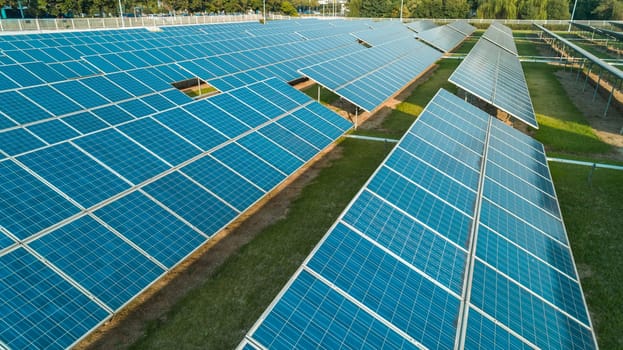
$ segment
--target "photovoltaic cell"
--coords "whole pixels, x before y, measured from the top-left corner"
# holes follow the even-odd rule
[[[187,255],[202,244],[207,238],[201,235],[172,214],[138,191],[135,191],[97,210],[94,214],[109,224],[118,232],[126,237],[131,241],[168,268],[173,267]]]
[[[84,216],[30,243],[31,247],[39,254],[69,275],[73,279],[102,301],[113,310],[118,309],[147,286],[164,272],[161,268],[137,250],[89,216]]]
[[[60,276],[49,267],[23,248],[19,248],[0,257],[0,307],[3,311],[0,320],[0,338],[7,347],[18,349],[35,348],[58,349],[65,349],[70,347],[87,332],[109,316],[108,312]]]
[[[27,154],[17,159],[35,172],[75,200],[86,209],[129,188],[130,185],[73,146],[68,143],[64,143]]]
[[[237,213],[231,208],[195,183],[178,172],[174,172],[146,186],[145,191],[156,199],[172,210],[202,232],[207,236],[211,237],[235,217]]]
[[[512,166],[518,164],[529,169],[546,164],[544,153],[523,135],[450,93],[440,90],[409,130],[320,242],[276,299],[251,329],[239,347],[249,344],[267,348],[318,347],[339,348],[344,346],[341,340],[376,331],[374,324],[349,326],[355,315],[365,315],[395,331],[399,339],[424,348],[511,349],[545,348],[552,349],[595,349],[597,344],[558,210],[556,196],[539,190],[531,181],[536,178],[515,176]],[[341,314],[337,297],[345,299],[354,310],[347,316]],[[380,348],[383,344],[371,343],[365,338],[349,348]],[[493,163],[489,156],[508,153],[509,161]],[[552,182],[547,167],[543,173],[531,172],[541,179]],[[489,142],[496,137],[504,142]]]
[[[516,55],[485,39],[481,38],[449,78],[450,82],[472,94],[517,118],[535,128],[539,128],[536,119],[527,85],[521,65]]]

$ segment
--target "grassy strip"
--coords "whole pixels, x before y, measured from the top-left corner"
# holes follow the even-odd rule
[[[623,323],[623,290],[618,282],[623,274],[623,241],[620,236],[620,229],[623,225],[623,200],[623,175],[621,171],[598,169],[593,173],[592,184],[588,181],[591,168],[557,163],[549,163],[554,181],[582,285],[597,335],[599,344],[602,349],[623,349],[623,337],[621,333]]]
[[[396,107],[386,119],[381,123],[380,127],[372,129],[366,129],[365,125],[354,133],[360,135],[399,139],[408,129],[419,115],[426,105],[441,87],[452,92],[456,92],[456,87],[447,81],[449,77],[461,61],[452,59],[445,59],[437,62],[438,67],[425,82],[416,87],[410,96]]]
[[[611,146],[599,139],[580,111],[575,106],[554,74],[560,67],[538,63],[524,63],[523,66],[534,107],[540,127],[535,133],[535,138],[546,145],[549,151],[576,154],[601,154],[611,151]]]
[[[172,349],[177,348],[230,349],[235,347],[281,289],[349,202],[390,150],[389,146],[376,142],[347,139],[339,144],[343,151],[343,156],[321,171],[313,183],[304,188],[299,198],[292,203],[286,219],[281,220],[263,231],[252,241],[227,260],[204,285],[190,293],[166,315],[166,322],[156,322],[150,325],[144,338],[132,346],[133,349]]]
[[[330,105],[336,102],[340,97],[333,92],[321,86],[320,89],[320,102],[324,105]],[[318,84],[314,84],[300,90],[309,96],[313,99],[317,101],[318,99]]]

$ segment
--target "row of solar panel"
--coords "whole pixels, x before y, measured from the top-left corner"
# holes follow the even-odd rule
[[[186,45],[175,47],[164,47],[147,50],[136,50],[118,53],[97,54],[94,48],[91,54],[83,57],[80,53],[70,61],[50,57],[50,62],[56,59],[67,62],[49,63],[31,62],[27,59],[21,60],[22,64],[13,64],[0,66],[0,74],[6,78],[0,86],[3,90],[36,85],[96,74],[101,72],[109,73],[149,67],[177,62],[181,66],[191,71],[197,72],[202,79],[208,79],[273,63],[289,60],[308,55],[321,55],[330,49],[356,45],[349,36],[345,35],[332,41],[320,40],[301,42],[297,44],[281,45],[277,48],[273,47],[267,47],[254,50],[206,58],[207,54],[200,45]]]
[[[339,348],[347,345],[354,348],[453,348],[458,345],[475,349],[541,348],[584,349],[597,348],[555,196],[542,145],[441,89],[396,147],[243,341],[239,348]],[[466,282],[466,269],[473,269],[473,277]],[[469,304],[463,315],[460,306],[463,302]],[[464,339],[459,327],[465,329]]]
[[[468,36],[475,31],[476,28],[463,21],[458,21],[443,26],[435,27],[417,33],[417,38],[444,52],[449,52],[460,44]]]
[[[514,39],[511,29],[497,22],[493,22],[489,27],[483,34],[482,37],[501,47],[506,50],[515,55],[518,55],[518,53]]]
[[[313,157],[346,131],[351,124],[284,83],[274,79],[170,109],[154,115],[132,119],[84,136],[68,135],[64,141],[0,161],[0,297],[0,308],[4,311],[0,323],[0,340],[11,348],[68,348],[119,309]],[[64,124],[64,117],[53,122]]]
[[[450,77],[449,81],[470,93],[523,121],[534,128],[538,127],[529,92],[520,61],[516,55],[491,42],[487,39],[481,38]]]
[[[397,40],[392,44],[387,45],[393,48],[394,44],[400,47],[407,48],[407,54],[402,50],[386,50],[386,45],[377,46],[356,53],[358,64],[352,65],[354,55],[347,55],[300,70],[301,73],[335,92],[365,110],[370,111],[374,110],[391,96],[401,89],[409,82],[426,70],[441,56],[439,52],[427,46],[412,39]]]

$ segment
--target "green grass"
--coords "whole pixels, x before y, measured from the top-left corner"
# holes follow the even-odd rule
[[[349,202],[390,150],[390,146],[382,143],[350,139],[345,139],[340,144],[343,150],[343,157],[333,161],[330,167],[324,168],[313,182],[304,189],[300,197],[293,202],[285,219],[279,221],[262,232],[252,241],[230,257],[203,286],[191,292],[166,315],[166,322],[153,322],[142,340],[133,345],[132,349],[173,349],[186,348],[209,349],[231,349],[235,347],[281,289]]]
[[[321,86],[320,89],[320,102],[325,105],[330,105],[336,102],[340,97],[333,92]],[[318,84],[313,84],[301,90],[301,91],[309,96],[314,100],[318,100]]]
[[[217,89],[211,86],[207,87],[204,87],[200,89],[200,91],[196,89],[185,92],[186,94],[187,95],[192,98],[205,95],[211,93],[215,92],[218,90]]]
[[[575,106],[554,74],[560,67],[539,63],[524,63],[523,65],[531,96],[539,125],[539,129],[535,133],[535,138],[546,145],[549,151],[576,154],[603,154],[611,151],[612,147],[599,139],[580,111]]]
[[[555,184],[573,253],[580,276],[582,285],[601,349],[623,349],[623,336],[621,332],[623,328],[623,292],[620,281],[623,274],[623,241],[620,234],[623,223],[623,172],[597,168],[593,173],[591,185],[588,180],[592,168],[558,163],[550,163],[550,168]]]
[[[438,66],[428,80],[416,87],[412,94],[404,101],[398,105],[382,123],[379,128],[368,130],[361,128],[353,133],[361,135],[399,139],[408,129],[419,115],[426,105],[441,87],[452,92],[456,92],[456,87],[447,81],[452,72],[453,72],[461,61],[452,59],[445,59],[437,62]]]

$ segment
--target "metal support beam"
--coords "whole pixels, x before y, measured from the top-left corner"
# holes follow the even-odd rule
[[[585,79],[585,83],[584,81],[582,92],[584,92],[587,85],[587,82],[591,73],[592,69],[592,62],[589,67],[589,69],[587,73]]]
[[[592,99],[593,103],[594,102],[597,94],[598,89],[599,89],[602,77],[602,73],[603,73],[600,69],[600,71],[597,83],[596,83]]]
[[[606,118],[612,98],[614,94],[615,88],[617,84],[613,82],[611,92],[607,102],[606,107],[604,111],[603,118]]]

